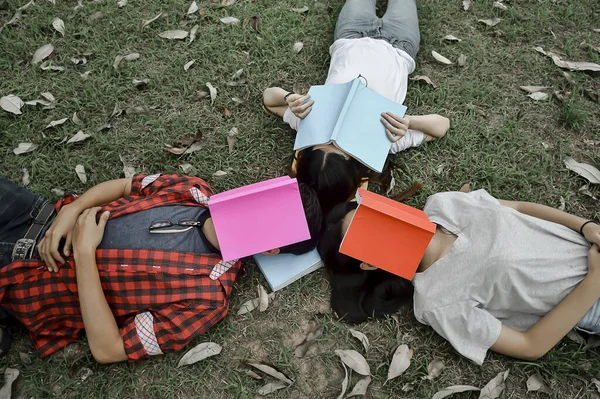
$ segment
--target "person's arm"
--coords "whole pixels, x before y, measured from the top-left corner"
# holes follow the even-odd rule
[[[58,272],[57,262],[64,265],[65,261],[58,249],[61,240],[65,238],[65,242],[63,251],[65,256],[69,256],[71,252],[72,230],[80,214],[86,209],[107,203],[129,195],[131,190],[132,182],[132,178],[124,178],[103,182],[93,187],[80,196],[76,201],[62,207],[52,224],[38,245],[38,252],[50,271]]]
[[[600,299],[600,248],[594,243],[588,254],[589,271],[585,279],[549,313],[540,320],[526,332],[521,332],[503,325],[498,340],[492,345],[491,350],[512,357],[528,360],[536,360],[543,356],[559,342],[569,331],[573,329],[594,304]]]
[[[91,353],[97,362],[104,364],[124,361],[128,359],[124,346],[124,342],[114,316],[108,304],[102,288],[96,262],[96,249],[102,239],[106,223],[109,217],[108,211],[102,214],[98,223],[96,223],[96,215],[101,207],[96,207],[84,211],[78,219],[73,232],[73,245],[79,300],[84,325]]]
[[[294,93],[291,93],[279,87],[266,88],[263,94],[263,102],[266,109],[282,118],[288,107],[298,118],[303,119],[312,109],[313,101],[308,101],[311,97],[308,95],[302,95]]]
[[[423,132],[426,141],[431,141],[437,138],[443,137],[450,128],[450,122],[448,118],[436,114],[407,116],[401,117],[389,112],[382,113],[381,121],[386,128],[386,133],[391,142],[396,142],[405,136],[408,129],[417,130]]]
[[[551,207],[539,204],[527,202],[516,201],[498,200],[504,206],[510,207],[521,213],[565,226],[579,233],[581,227],[589,220],[558,210]],[[583,229],[583,236],[590,242],[600,245],[600,225],[593,223],[587,223]]]

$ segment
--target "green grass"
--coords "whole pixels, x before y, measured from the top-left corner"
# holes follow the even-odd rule
[[[261,111],[262,90],[271,85],[318,84],[324,82],[328,67],[328,49],[342,0],[308,1],[239,0],[229,8],[218,8],[217,2],[199,1],[203,16],[185,17],[189,2],[132,0],[120,10],[115,1],[86,2],[82,10],[72,11],[77,2],[57,0],[55,5],[41,0],[26,10],[19,24],[5,27],[0,34],[0,95],[15,94],[26,100],[41,98],[39,93],[49,91],[59,100],[52,111],[27,106],[19,117],[0,111],[0,174],[19,182],[26,167],[31,175],[30,189],[55,200],[52,188],[80,192],[104,180],[123,176],[120,154],[141,173],[178,172],[182,163],[194,165],[192,173],[207,179],[217,191],[285,174],[293,145],[288,127]],[[396,156],[398,189],[417,179],[425,186],[409,203],[421,207],[429,194],[457,189],[466,181],[501,198],[527,200],[558,207],[563,196],[567,211],[586,217],[600,217],[598,202],[577,192],[586,182],[563,167],[565,157],[599,165],[599,149],[583,141],[600,139],[600,109],[585,92],[599,93],[598,75],[574,71],[570,82],[550,60],[531,49],[536,46],[559,53],[569,60],[600,62],[600,56],[579,43],[600,44],[599,4],[593,0],[508,2],[509,12],[493,8],[491,0],[479,0],[465,13],[460,0],[431,0],[418,2],[422,39],[416,74],[428,75],[439,88],[411,81],[406,103],[412,113],[442,113],[452,120],[452,128],[445,139]],[[327,280],[319,271],[280,292],[267,311],[238,317],[234,312],[241,303],[256,296],[256,285],[265,281],[249,261],[232,294],[232,314],[194,343],[212,340],[224,346],[222,354],[187,368],[175,368],[181,354],[170,354],[137,364],[95,365],[83,341],[47,360],[34,357],[30,365],[20,363],[18,352],[34,352],[25,330],[14,330],[17,340],[10,355],[0,360],[0,366],[20,368],[27,397],[98,398],[255,398],[260,384],[244,373],[243,361],[253,359],[274,364],[294,380],[294,386],[269,396],[276,398],[332,398],[338,396],[343,372],[334,349],[363,349],[342,324],[329,313]],[[397,324],[393,319],[371,321],[355,328],[365,332],[373,345],[367,356],[374,377],[367,398],[427,398],[445,386],[463,384],[482,386],[500,371],[511,370],[503,398],[525,398],[527,377],[539,370],[556,398],[596,397],[590,379],[600,377],[599,351],[584,351],[576,344],[565,340],[539,362],[520,362],[493,354],[482,368],[462,359],[432,329],[418,324],[409,309],[402,310]],[[384,385],[391,353],[400,342],[415,350],[411,366],[403,376]],[[195,134],[202,130],[204,149],[181,158],[161,151],[162,146]],[[293,351],[310,321],[324,325],[324,335],[302,360],[295,358]],[[54,64],[66,67],[64,72],[43,71],[29,63],[35,50],[47,42],[56,46]],[[518,88],[522,85],[547,85],[570,98],[565,104],[555,100],[534,102]],[[144,106],[151,109],[145,114],[116,117],[112,129],[96,133],[96,128],[106,123],[116,103],[119,107]],[[195,42],[162,40],[156,34],[167,29],[189,29],[200,24]],[[432,49],[455,61],[461,53],[468,57],[465,67],[439,65],[430,55]],[[448,367],[433,381],[423,380],[429,361],[442,359]],[[82,128],[69,122],[53,129],[43,130],[50,121],[71,116],[75,110],[86,125]],[[0,1],[0,21],[8,21],[23,1]],[[88,141],[68,146],[60,142],[81,129],[92,136]],[[39,144],[37,151],[19,157],[11,152],[21,141]],[[112,66],[115,56],[139,51],[141,59],[122,63],[117,73]],[[215,103],[198,95],[209,81],[219,90]],[[230,155],[225,135],[233,126],[239,129],[237,146]],[[69,58],[84,51],[93,51],[86,66],[74,65]],[[62,17],[67,28],[64,38],[50,27],[53,17]],[[243,86],[227,86],[233,73],[243,67]],[[75,165],[83,164],[88,174],[87,185],[76,179]],[[490,29],[476,20],[497,16],[504,21]],[[218,19],[231,14],[243,22],[236,26],[224,26]],[[131,84],[132,79],[150,78],[148,89],[139,91]],[[140,32],[140,24],[161,12],[169,13]],[[260,34],[253,31],[247,23],[250,16],[260,17]],[[296,40],[305,43],[302,52],[294,55],[291,48]],[[451,33],[464,41],[448,44],[441,39]],[[289,9],[309,5],[309,14],[299,15]],[[211,178],[216,170],[231,170],[223,179]],[[83,367],[94,371],[84,382],[80,378]],[[90,23],[88,18],[100,10],[104,16]],[[197,62],[185,73],[183,65],[194,58]],[[236,106],[231,97],[243,98],[246,103]],[[411,392],[401,391],[407,382],[415,387]],[[78,74],[91,69],[87,81]],[[476,394],[464,393],[459,397],[476,398]],[[230,118],[224,115],[224,106],[232,113]]]

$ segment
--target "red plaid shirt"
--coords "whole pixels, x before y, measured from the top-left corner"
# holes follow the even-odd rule
[[[228,298],[241,263],[237,261],[215,281],[208,276],[221,259],[216,254],[201,254],[156,250],[99,249],[95,254],[103,291],[120,328],[126,352],[131,361],[166,352],[180,350],[192,340],[222,319],[228,312]],[[78,297],[75,265],[71,256],[68,263],[60,267],[57,274],[42,269],[43,262],[35,259],[13,262],[0,271],[0,303],[24,324],[29,331],[39,353],[43,358],[84,335],[84,327]],[[199,178],[175,175],[136,175],[133,180],[130,196],[106,204],[102,209],[110,211],[110,219],[152,208],[167,205],[202,206],[213,192],[209,185]],[[72,195],[58,202],[57,209],[77,198]]]

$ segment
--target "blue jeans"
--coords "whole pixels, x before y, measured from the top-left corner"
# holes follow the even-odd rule
[[[24,235],[45,201],[45,199],[21,187],[0,176],[0,268],[5,266],[11,262],[12,254],[13,249],[17,240],[24,237]]]
[[[375,0],[347,0],[339,15],[334,34],[334,40],[341,39],[351,39],[368,37],[386,40],[395,47],[404,51],[415,59],[419,49],[420,38],[416,0],[388,0],[387,11],[382,18],[376,17]]]

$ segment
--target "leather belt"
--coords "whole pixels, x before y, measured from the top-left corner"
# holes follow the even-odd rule
[[[30,259],[33,255],[39,236],[44,227],[50,219],[55,213],[54,205],[48,201],[45,201],[40,208],[32,223],[22,239],[18,239],[12,253],[12,261]]]

